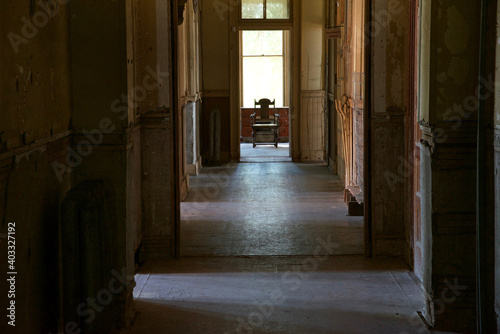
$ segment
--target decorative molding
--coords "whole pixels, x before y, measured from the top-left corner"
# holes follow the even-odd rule
[[[151,128],[165,128],[170,125],[171,119],[170,110],[166,107],[160,107],[148,111],[144,113],[142,113],[139,122],[142,127]]]
[[[186,166],[186,170],[189,175],[193,176],[197,176],[201,170],[201,164],[202,158],[200,157],[202,156],[198,157],[196,163],[192,164],[187,164]]]
[[[74,134],[74,130],[70,130],[63,132],[50,137],[39,140],[27,145],[18,148],[12,149],[6,152],[0,154],[0,161],[5,159],[9,159],[17,155],[23,154],[51,143],[70,136]]]
[[[435,147],[434,138],[432,132],[432,130],[428,123],[424,122],[425,121],[420,121],[419,124],[420,124],[421,136],[420,145],[425,146],[430,148],[431,152],[433,152]]]
[[[194,103],[200,100],[201,100],[201,94],[199,93],[195,94],[186,95],[180,98],[180,102],[181,106],[185,106],[188,103]]]
[[[494,137],[494,145],[496,149],[500,149],[500,128],[496,128],[493,135]]]
[[[103,138],[101,143],[97,145],[92,146],[93,151],[113,151],[125,149],[127,148],[127,134],[111,133],[109,134],[102,134]],[[88,137],[82,134],[83,133],[78,133],[73,136],[73,140],[72,145],[76,146],[80,143],[84,142],[88,142]]]
[[[225,97],[229,98],[230,96],[230,91],[228,90],[205,90],[202,95],[204,98],[221,97]]]
[[[178,24],[179,26],[183,24],[184,20],[184,15],[185,7],[187,3],[187,0],[179,0],[178,5]]]
[[[327,93],[323,90],[305,90],[301,91],[301,97],[320,97],[324,98],[326,94]]]

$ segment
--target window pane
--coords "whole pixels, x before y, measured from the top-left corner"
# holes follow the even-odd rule
[[[254,100],[258,100],[262,98],[276,99],[276,107],[283,107],[283,57],[243,57],[243,91],[244,107],[249,108],[254,108]]]
[[[242,0],[241,3],[241,11],[242,9],[241,17],[244,19],[263,19],[264,17],[264,0]]]
[[[266,18],[269,19],[288,19],[290,15],[290,11],[289,0],[267,0],[266,5]]]
[[[243,37],[242,36],[243,43],[243,56],[256,55],[283,55],[283,31],[242,31]]]

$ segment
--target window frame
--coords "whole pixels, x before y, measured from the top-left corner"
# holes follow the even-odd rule
[[[269,57],[279,57],[279,55],[257,55],[243,56],[243,32],[250,30],[280,30],[282,33],[282,54],[283,86],[283,104],[282,108],[290,108],[291,101],[290,98],[290,93],[289,91],[291,86],[289,69],[290,63],[290,56],[291,56],[289,48],[290,38],[290,30],[286,29],[241,29],[239,32],[239,56],[240,94],[240,103],[239,101],[240,108],[245,108],[244,103],[244,78],[243,59],[246,57],[262,58]]]
[[[284,24],[287,26],[291,26],[293,15],[293,0],[289,0],[289,15],[288,19],[266,19],[267,11],[267,0],[263,0],[264,4],[263,9],[263,18],[242,18],[242,1],[238,1],[239,5],[238,10],[239,10],[238,15],[240,25],[247,23],[252,23],[263,24],[265,25],[270,24],[279,26]],[[268,30],[273,30],[269,28]],[[244,29],[247,30],[249,29]]]

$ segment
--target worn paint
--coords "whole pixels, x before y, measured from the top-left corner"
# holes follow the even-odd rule
[[[448,49],[452,54],[457,55],[463,52],[467,48],[471,34],[470,26],[467,20],[465,20],[461,12],[457,8],[456,6],[452,6],[446,9],[447,15],[447,29],[444,35],[444,40],[445,44]]]
[[[467,81],[470,74],[470,69],[471,65],[469,60],[459,57],[455,56],[450,59],[448,70],[448,76],[454,80],[454,85],[462,86]]]

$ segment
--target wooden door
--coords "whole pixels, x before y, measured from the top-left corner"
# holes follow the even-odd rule
[[[410,244],[413,248],[414,252],[414,264],[418,269],[421,265],[420,233],[421,229],[420,177],[420,151],[419,144],[421,137],[421,131],[418,122],[418,105],[417,101],[418,91],[418,59],[419,49],[418,45],[419,37],[419,0],[411,0],[410,3],[409,56],[408,76],[409,80],[408,90],[408,109],[405,127],[406,125],[405,159],[401,163],[401,169],[405,177],[406,197],[406,215],[405,219],[410,233]]]

